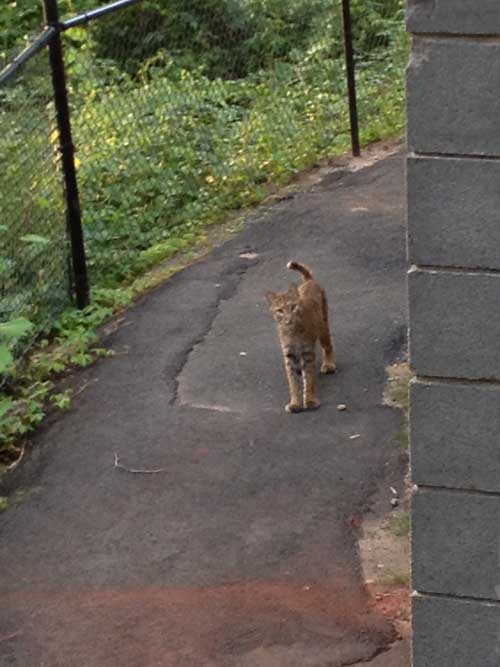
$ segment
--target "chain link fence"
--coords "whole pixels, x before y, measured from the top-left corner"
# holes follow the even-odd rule
[[[400,0],[352,0],[353,43],[356,71],[359,124],[362,143],[366,144],[389,135],[402,134],[404,129],[405,83],[405,71],[409,50],[408,38],[405,28],[405,3]]]
[[[70,5],[59,0],[63,46],[88,271],[92,289],[110,289],[129,284],[145,270],[192,243],[207,225],[222,219],[227,212],[261,201],[271,184],[282,183],[304,168],[349,148],[350,142],[342,31],[342,0],[120,0],[111,6],[97,0],[73,0],[70,6],[84,13],[72,18],[62,11]],[[73,285],[65,215],[58,130],[46,47],[35,54],[0,84],[0,160],[3,167],[0,171],[0,321],[24,315],[35,324],[35,331],[47,330],[58,314],[70,303]],[[401,130],[405,49],[402,0],[351,0],[361,137],[364,142]]]
[[[268,182],[279,182],[345,144],[348,130],[341,32],[334,41],[325,38],[318,51],[308,56],[313,35],[326,20],[340,30],[342,22],[331,20],[332,4],[324,1],[290,3],[240,2],[210,1],[183,3],[143,2],[65,34],[75,142],[78,147],[80,185],[88,259],[92,283],[112,287],[125,282],[192,241],[205,224],[220,219],[224,212],[252,204],[264,196]]]
[[[0,234],[0,323],[23,316],[35,324],[38,330],[49,328],[61,311],[71,303],[66,222],[61,175],[59,167],[58,137],[51,82],[51,75],[47,53],[44,49],[19,68],[0,88]]]

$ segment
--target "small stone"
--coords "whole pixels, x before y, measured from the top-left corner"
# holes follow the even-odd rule
[[[394,507],[394,508],[399,506],[399,500],[396,498],[392,498],[390,502],[392,507]]]
[[[349,439],[353,440],[358,438],[361,437],[360,434],[353,434],[355,435],[351,435]]]
[[[241,356],[247,356],[247,353],[243,351],[238,354]]]
[[[345,411],[347,408],[348,407],[344,404],[341,404],[337,405],[337,410],[340,411]]]

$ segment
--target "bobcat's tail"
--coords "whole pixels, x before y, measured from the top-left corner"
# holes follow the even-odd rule
[[[303,278],[303,281],[312,280],[313,276],[310,270],[304,265],[298,262],[294,261],[290,261],[287,265],[288,269],[297,271],[301,273]]]

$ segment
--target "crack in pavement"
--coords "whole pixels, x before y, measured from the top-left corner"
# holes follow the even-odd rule
[[[202,404],[198,405],[191,405],[191,403],[179,401],[179,393],[180,377],[191,355],[198,346],[202,344],[211,331],[214,323],[219,311],[220,305],[234,297],[238,290],[240,284],[249,269],[257,265],[259,261],[257,257],[251,257],[243,258],[229,269],[222,272],[220,278],[221,282],[218,288],[216,299],[213,304],[207,306],[206,311],[207,317],[205,326],[190,342],[181,353],[179,363],[173,374],[173,392],[169,402],[172,405],[190,406],[195,408],[204,409],[216,409],[218,408]],[[219,406],[219,411],[228,412],[233,411],[224,408],[224,406]],[[166,374],[170,374],[170,368]]]

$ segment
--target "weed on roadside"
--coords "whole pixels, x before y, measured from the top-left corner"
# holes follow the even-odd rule
[[[410,517],[409,512],[400,512],[391,517],[389,522],[388,529],[397,537],[408,537],[410,530]]]
[[[408,588],[410,584],[411,576],[409,571],[405,571],[407,572],[394,573],[381,578],[380,583],[384,586],[392,588],[397,587]]]
[[[24,440],[29,432],[39,425],[49,410],[54,408],[68,410],[71,406],[71,390],[57,391],[57,381],[61,374],[71,368],[85,368],[99,358],[113,355],[112,351],[99,346],[97,330],[118,308],[122,308],[131,302],[131,296],[124,291],[112,290],[96,291],[93,304],[81,311],[75,309],[69,310],[55,323],[53,332],[49,337],[41,338],[37,346],[30,355],[15,361],[12,355],[3,369],[3,378],[4,382],[0,396],[0,472],[18,459],[23,449]]]

